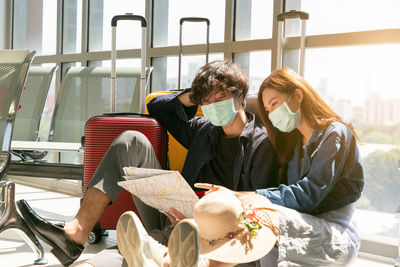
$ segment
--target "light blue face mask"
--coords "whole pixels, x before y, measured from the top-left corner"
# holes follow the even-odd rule
[[[229,99],[201,106],[203,113],[206,119],[208,119],[213,125],[218,126],[226,126],[230,124],[231,124],[235,117],[237,112],[235,108],[234,99],[235,98],[231,98]]]
[[[269,118],[274,127],[278,128],[280,131],[285,132],[290,132],[297,128],[300,123],[301,119],[301,117],[300,106],[298,109],[295,113],[292,112],[287,104],[287,102],[289,102],[290,98],[290,96],[288,100],[289,101],[284,101],[280,106],[273,111],[274,112],[269,113]]]

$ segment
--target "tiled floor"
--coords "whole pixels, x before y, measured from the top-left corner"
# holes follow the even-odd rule
[[[34,210],[43,217],[59,220],[68,220],[72,218],[78,209],[80,198],[35,188],[33,187],[17,184],[16,187],[16,199],[26,199]],[[30,248],[19,236],[14,230],[8,230],[0,234],[0,267],[35,266],[33,262],[36,258],[36,254]],[[103,249],[115,245],[116,241],[115,231],[110,231],[110,235],[102,240],[99,244],[86,246],[82,255],[73,266],[80,262],[84,261]],[[393,266],[393,264],[378,262],[365,258],[359,258],[353,267],[384,267]],[[47,266],[61,266],[57,259],[50,253],[50,247],[42,242],[43,247],[45,251],[45,257],[48,261]]]

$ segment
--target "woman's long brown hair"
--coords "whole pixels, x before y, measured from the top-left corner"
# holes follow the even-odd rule
[[[296,129],[289,133],[282,132],[273,126],[268,116],[268,112],[265,110],[262,96],[264,89],[273,89],[285,94],[292,95],[295,89],[300,89],[303,93],[303,99],[300,106],[301,112],[308,125],[314,129],[319,130],[324,128],[332,122],[337,121],[346,125],[352,130],[353,134],[357,137],[352,126],[343,122],[341,118],[328,106],[316,92],[304,79],[304,78],[289,68],[283,68],[274,71],[264,80],[260,87],[258,94],[258,107],[264,124],[266,128],[271,142],[277,153],[280,165],[279,176],[279,183],[286,183],[287,167],[288,163],[293,156],[295,145],[302,136],[300,132]]]

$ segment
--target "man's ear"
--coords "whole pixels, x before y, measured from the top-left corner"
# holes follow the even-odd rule
[[[245,97],[245,96],[243,92],[240,92],[237,98],[238,103],[241,103],[240,107],[241,106],[244,110],[246,106]]]
[[[241,93],[239,93],[238,99],[239,101],[243,101],[244,99],[244,95],[242,91]]]

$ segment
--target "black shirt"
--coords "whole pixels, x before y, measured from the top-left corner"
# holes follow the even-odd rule
[[[239,142],[238,137],[231,138],[227,138],[223,133],[220,136],[215,158],[208,162],[200,171],[198,178],[198,182],[209,183],[220,185],[224,186],[230,189],[234,190],[233,172],[235,164],[235,161],[239,147]]]

